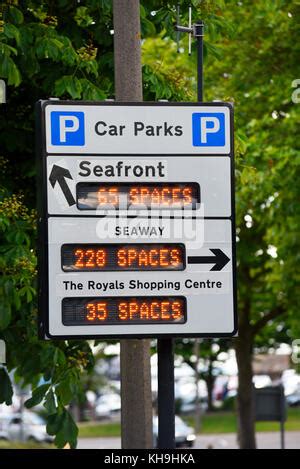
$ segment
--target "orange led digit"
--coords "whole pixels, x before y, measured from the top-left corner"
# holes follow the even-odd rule
[[[102,321],[106,320],[107,316],[107,307],[106,303],[97,303],[97,319],[101,321]]]
[[[135,324],[181,324],[185,323],[187,314],[186,300],[183,296],[146,297],[144,296],[140,297],[106,297],[84,298],[80,297],[64,298],[62,301],[62,318],[63,324],[67,326],[86,325],[92,325],[96,326],[120,324],[128,325]]]
[[[104,205],[108,204],[107,191],[105,188],[100,188],[97,193],[98,203],[100,205]]]
[[[86,264],[85,264],[87,268],[91,268],[95,267],[95,261],[94,263],[95,255],[95,251],[92,249],[87,249],[85,253],[87,259]]]
[[[99,267],[104,267],[106,263],[106,251],[104,249],[100,249],[96,251],[96,265]]]
[[[105,188],[102,187],[98,189],[97,194],[97,200],[99,208],[101,208],[101,206],[118,206],[119,202],[119,196],[118,189],[117,187],[113,187]]]
[[[110,204],[117,206],[119,202],[119,197],[118,188],[114,187],[115,188],[110,188],[109,193],[110,191]]]
[[[83,256],[84,258],[84,251],[81,249],[76,249],[75,254],[76,261],[75,262],[75,267],[78,268],[84,267]]]
[[[94,321],[96,317],[96,305],[92,303],[90,303],[86,305],[86,308],[87,312],[86,319],[89,321]]]

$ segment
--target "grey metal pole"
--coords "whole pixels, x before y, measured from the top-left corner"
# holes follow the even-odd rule
[[[141,50],[140,11],[139,0],[113,0],[114,29],[114,58],[115,92],[117,101],[130,102],[143,101],[142,79],[141,56]]]
[[[281,449],[285,449],[285,430],[284,419],[282,419],[280,423],[280,433],[281,445]]]
[[[175,449],[175,411],[174,388],[174,363],[173,340],[172,338],[168,338],[164,339],[158,339],[157,343],[158,363],[158,449]]]
[[[25,441],[25,431],[24,412],[24,395],[22,391],[21,390],[20,399],[20,406],[19,410],[20,414],[20,428],[19,432],[20,436],[20,441],[23,442]]]
[[[203,43],[204,25],[202,21],[200,21],[194,25],[194,34],[197,40],[197,101],[201,103],[203,99]],[[197,434],[200,430],[201,422],[201,406],[199,392],[199,373],[197,368],[199,364],[200,354],[199,347],[200,349],[200,339],[195,339],[196,357],[197,357],[195,374],[196,378],[196,391],[195,414],[195,430]]]
[[[121,340],[121,400],[122,406],[121,417],[122,431],[121,429],[122,449],[134,449],[151,448],[153,444],[152,423],[152,405],[150,359],[150,340]],[[115,76],[115,89],[116,101],[135,102],[143,100],[142,87],[141,54],[140,9],[139,0],[113,0],[114,29],[114,54]]]
[[[281,449],[285,449],[285,430],[286,410],[286,403],[285,398],[284,389],[283,385],[280,386],[281,392],[281,396],[280,400],[281,410],[280,430]]]
[[[200,381],[199,368],[198,370],[200,359],[200,347],[201,339],[196,338],[198,339],[195,339],[194,348],[194,353],[196,357],[195,368],[195,422],[195,431],[197,435],[200,431],[201,427],[201,404],[199,388],[199,379]]]
[[[203,100],[203,41],[204,29],[204,25],[202,21],[200,21],[194,25],[194,33],[195,37],[197,40],[197,98],[198,102],[202,102]]]

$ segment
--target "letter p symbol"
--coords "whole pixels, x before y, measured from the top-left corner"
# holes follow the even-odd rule
[[[225,147],[225,117],[224,113],[220,112],[216,113],[200,113],[192,113],[192,130],[193,146],[210,147]]]
[[[202,117],[200,123],[201,121],[201,139],[203,143],[207,143],[207,134],[210,133],[217,133],[220,129],[220,120],[215,117]]]
[[[65,144],[66,140],[66,134],[70,132],[77,132],[79,128],[79,119],[75,116],[61,116],[63,115],[59,116],[60,124],[60,142]]]
[[[51,145],[68,146],[84,146],[85,142],[84,114],[83,112],[55,111],[51,111]]]

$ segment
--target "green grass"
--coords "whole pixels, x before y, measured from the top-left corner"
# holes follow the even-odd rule
[[[288,418],[285,424],[285,430],[288,431],[300,431],[300,408],[293,408],[288,410]],[[279,423],[275,422],[260,422],[256,424],[257,431],[278,431],[279,427]]]
[[[236,432],[236,415],[232,412],[218,412],[216,413],[212,413],[204,415],[202,420],[201,433],[205,434],[224,433],[232,433]],[[194,427],[194,419],[190,419],[189,424]]]
[[[79,427],[79,437],[85,438],[104,437],[117,437],[121,435],[120,423],[118,422],[101,423],[95,422],[87,422],[77,424]]]
[[[237,421],[235,413],[231,412],[227,412],[215,411],[217,412],[203,415],[201,433],[204,434],[231,433],[235,433],[237,430]],[[88,423],[79,423],[79,437],[85,438],[102,437],[116,437],[120,436],[120,422],[106,423],[90,422]],[[300,408],[295,408],[288,411],[288,419],[285,425],[286,431],[300,431]],[[256,430],[259,432],[266,432],[279,431],[279,423],[275,422],[260,422],[256,424]],[[188,417],[184,419],[190,426],[194,427],[194,421],[193,417]]]
[[[32,442],[20,442],[0,440],[0,450],[3,449],[54,449],[54,446],[48,444]]]
[[[221,411],[203,415],[201,433],[206,434],[229,433],[235,433],[237,430],[237,415],[233,412],[223,412]],[[298,408],[288,409],[288,418],[285,427],[286,431],[300,431],[300,409]],[[256,432],[266,432],[279,431],[279,422],[258,422],[256,425]],[[190,417],[185,419],[190,426],[194,426],[194,418]]]

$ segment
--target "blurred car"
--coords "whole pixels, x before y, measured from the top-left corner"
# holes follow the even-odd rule
[[[220,375],[218,376],[217,376],[214,383],[213,392],[213,400],[216,401],[223,401],[223,400],[226,396],[228,392],[228,383],[229,379],[228,376]]]
[[[0,414],[0,439],[11,441],[18,441],[22,440],[25,441],[46,442],[51,443],[54,438],[47,434],[45,421],[35,413],[26,411],[22,414],[18,413]]]
[[[97,399],[95,409],[95,414],[96,418],[101,419],[107,419],[119,414],[121,410],[121,399],[119,394],[104,394]]]
[[[270,386],[272,386],[272,381],[270,376],[268,375],[254,375],[252,381],[256,389],[261,389]]]
[[[286,397],[286,401],[289,407],[295,407],[300,406],[300,392],[296,392],[287,396]]]
[[[95,418],[99,420],[111,419],[111,413],[109,405],[105,402],[101,402],[101,400],[95,407]]]
[[[194,395],[187,395],[187,396],[179,398],[177,401],[180,410],[180,414],[191,414],[195,412],[196,406],[196,399]],[[202,413],[207,411],[208,405],[207,398],[201,398],[200,396],[199,403],[200,409]]]
[[[181,413],[190,413],[195,411],[195,405],[197,397],[196,394],[196,387],[195,378],[187,377],[178,380],[175,384],[175,396],[177,401],[180,406],[178,412]],[[198,398],[200,402],[201,407],[204,411],[207,407],[207,397],[208,395],[206,382],[202,379],[198,381]]]
[[[186,446],[191,448],[194,444],[196,437],[194,433],[194,429],[186,425],[186,424],[179,416],[175,416],[175,443],[176,447]],[[156,415],[153,419],[153,440],[154,446],[156,449],[158,442],[158,418]]]
[[[282,375],[282,383],[284,387],[285,396],[288,396],[296,394],[300,394],[300,375],[296,373],[296,371],[292,369],[288,369],[290,370],[285,370]]]

